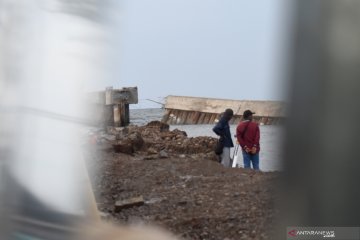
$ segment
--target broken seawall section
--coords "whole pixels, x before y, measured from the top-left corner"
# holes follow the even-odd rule
[[[286,106],[285,102],[279,101],[267,101],[245,100],[215,99],[217,98],[188,97],[186,96],[167,96],[164,105],[165,113],[162,119],[162,122],[173,125],[190,124],[215,124],[220,118],[225,109],[230,108],[234,111],[234,117],[230,120],[230,124],[236,124],[243,120],[243,116],[242,115],[245,110],[249,109],[256,113],[253,117],[254,121],[262,125],[269,125],[280,124],[285,118],[285,110]]]

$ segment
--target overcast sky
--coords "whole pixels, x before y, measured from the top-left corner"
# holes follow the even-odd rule
[[[289,11],[286,0],[185,0],[123,0],[119,8],[121,12],[121,19],[116,27],[117,45],[115,52],[113,71],[111,79],[101,84],[117,87],[137,86],[139,90],[139,104],[132,107],[160,107],[146,99],[161,101],[168,95],[177,95],[233,99],[264,100],[283,100],[285,95],[283,88],[284,72],[286,68],[287,31],[287,24],[289,20]]]

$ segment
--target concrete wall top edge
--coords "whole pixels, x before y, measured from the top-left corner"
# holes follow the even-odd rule
[[[233,109],[235,115],[242,115],[245,110],[249,109],[255,112],[257,116],[270,117],[285,117],[285,102],[277,101],[267,101],[245,100],[216,99],[214,98],[203,98],[180,96],[168,96],[166,98],[165,109],[174,109],[192,111],[196,111],[208,113],[221,113],[227,108]]]

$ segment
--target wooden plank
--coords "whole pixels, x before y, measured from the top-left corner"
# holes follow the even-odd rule
[[[205,113],[205,117],[203,121],[203,124],[209,124],[211,116],[211,113]]]
[[[193,111],[188,111],[188,113],[186,119],[186,124],[194,124],[192,123],[193,119]]]
[[[195,124],[193,122],[193,118],[194,112],[192,111],[188,111],[188,114],[186,120],[186,124]]]
[[[200,112],[193,112],[193,117],[192,124],[196,124],[198,121],[200,117]]]
[[[188,112],[186,111],[180,111],[179,119],[178,124],[182,125],[186,123],[186,120]]]
[[[206,113],[200,113],[200,116],[197,122],[197,124],[203,124]]]
[[[209,124],[215,124],[215,119],[217,118],[218,114],[214,113],[215,114],[211,114],[211,118],[210,119]]]

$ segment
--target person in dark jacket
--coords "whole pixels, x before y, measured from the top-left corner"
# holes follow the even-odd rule
[[[231,135],[229,122],[230,120],[233,116],[233,110],[231,109],[226,109],[223,115],[218,123],[217,123],[213,129],[214,132],[221,138],[218,140],[223,142],[223,150],[221,156],[220,154],[221,160],[221,164],[226,167],[231,167],[230,150],[230,148],[234,146]]]
[[[251,163],[254,170],[259,170],[259,162],[260,140],[260,130],[258,124],[252,121],[252,117],[255,113],[249,110],[245,110],[243,114],[244,121],[240,122],[237,127],[236,134],[237,139],[242,149],[243,158],[244,164],[244,168],[251,168]]]

